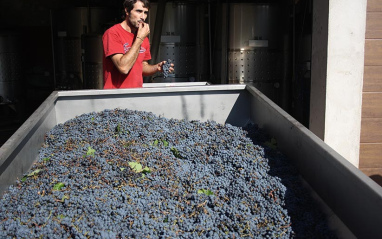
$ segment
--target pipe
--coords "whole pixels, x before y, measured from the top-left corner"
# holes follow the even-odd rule
[[[283,34],[283,63],[281,91],[281,100],[280,104],[281,108],[285,110],[286,112],[290,112],[291,93],[292,87],[291,88],[292,81],[295,76],[294,67],[295,55],[294,50],[295,42],[294,37],[295,39],[295,6],[288,4],[288,12],[291,11],[291,15],[289,14],[284,18],[288,19],[285,21],[286,27],[285,26],[286,31]]]
[[[225,35],[222,37],[225,37],[225,42],[224,40],[225,45],[222,46],[222,50],[224,50],[224,63],[223,65],[225,66],[224,73],[222,76],[221,84],[227,84],[229,81],[229,75],[228,77],[229,67],[228,53],[229,45],[229,38],[230,28],[229,24],[230,18],[230,2],[227,0],[226,1],[226,7],[225,11],[226,15],[226,22],[225,20],[226,28]]]
[[[50,10],[50,18],[51,32],[52,50],[53,69],[53,87],[55,90],[57,86],[56,77],[56,69],[55,52],[55,47],[54,40],[55,42],[54,35],[53,18],[52,14],[52,10]]]
[[[168,1],[164,0],[159,0],[158,3],[156,16],[155,21],[153,36],[151,48],[151,54],[152,56],[151,63],[154,64],[153,62],[157,61],[159,47],[161,40],[162,28],[164,19],[166,3]]]
[[[213,79],[212,60],[212,50],[211,33],[211,1],[209,0],[208,3],[208,31],[209,37],[208,35],[209,41],[209,56],[210,74],[210,80]]]

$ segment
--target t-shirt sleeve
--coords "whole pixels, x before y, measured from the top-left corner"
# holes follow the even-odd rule
[[[103,36],[102,40],[103,42],[103,46],[105,57],[109,57],[110,56],[119,53],[123,54],[124,52],[123,45],[117,33],[113,31],[107,30]]]

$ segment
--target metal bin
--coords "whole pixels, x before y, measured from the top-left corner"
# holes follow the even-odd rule
[[[179,84],[174,87],[146,87],[133,89],[103,90],[54,91],[30,117],[0,149],[0,188],[2,192],[18,178],[29,169],[37,157],[39,149],[43,142],[45,133],[57,124],[62,123],[80,114],[107,109],[120,108],[149,111],[168,118],[174,118],[190,120],[213,120],[219,123],[229,123],[236,126],[244,126],[249,122],[255,123],[264,129],[277,140],[279,149],[294,162],[305,181],[308,183],[320,202],[327,206],[327,214],[329,219],[336,227],[339,237],[346,238],[352,237],[363,238],[380,238],[382,234],[382,188],[327,145],[301,124],[285,112],[254,87],[243,85],[185,85]]]

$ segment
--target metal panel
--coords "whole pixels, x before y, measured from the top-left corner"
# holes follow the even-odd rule
[[[285,29],[283,27],[285,14],[281,14],[282,4],[258,3],[232,3],[230,8],[229,31],[228,35],[229,39],[228,50],[228,81],[232,83],[251,84],[257,87],[270,98],[274,101],[280,103],[280,96],[282,92],[282,87],[287,87],[283,82],[284,76],[283,76],[286,63],[285,61],[284,36]]]
[[[57,64],[58,68],[57,69],[58,71],[75,73],[79,74],[82,72],[81,65],[81,38],[73,37],[61,37],[57,39]]]
[[[181,77],[187,77],[195,75],[196,67],[195,63],[197,62],[196,53],[196,45],[194,44],[167,43],[166,43],[161,43],[160,48],[160,60],[166,60],[171,59],[176,65],[176,76]]]
[[[236,125],[244,126],[249,121],[249,111],[243,109],[248,107],[248,100],[244,100],[245,94],[241,94],[245,86],[241,85],[236,85],[232,86],[221,87],[213,86],[196,86],[169,88],[156,88],[109,90],[87,91],[65,91],[59,92],[59,99],[56,103],[56,111],[57,123],[61,123],[80,114],[95,111],[100,111],[104,109],[121,108],[128,108],[134,110],[145,110],[165,117],[192,120],[200,120],[205,121],[209,119],[221,123],[229,122]]]
[[[102,39],[102,35],[98,34],[84,34],[82,37],[82,49],[83,57],[82,55],[83,67],[83,83],[84,89],[103,89],[103,52]]]
[[[0,103],[7,102],[5,103],[17,101],[20,94],[19,84],[21,80],[22,76],[22,61],[21,50],[20,46],[21,40],[20,36],[13,33],[4,33],[0,35]]]
[[[84,89],[103,89],[103,76],[102,63],[85,62],[83,63],[84,67]]]
[[[184,2],[178,1],[180,2],[169,2],[166,4],[165,15],[162,30],[162,35],[169,35],[180,36],[180,41],[183,43],[191,43],[195,44],[197,39],[196,37],[197,27],[195,23],[195,18],[197,15],[197,5],[194,3],[190,3]]]
[[[201,32],[200,28],[205,30],[203,20],[206,17],[198,12],[202,12],[199,4],[187,1],[176,1],[174,2],[169,2],[166,4],[161,36],[161,42],[159,48],[158,59],[152,59],[155,61],[161,61],[171,59],[175,64],[175,73],[170,75],[168,78],[163,78],[163,74],[159,74],[153,78],[153,82],[178,82],[182,81],[189,82],[206,80],[204,76],[208,65],[208,58],[205,54],[209,51],[204,46],[207,42],[207,35]]]
[[[15,182],[16,178],[22,176],[30,167],[37,158],[38,152],[43,142],[44,136],[46,132],[54,127],[57,123],[55,113],[55,107],[54,102],[57,98],[57,92],[53,92],[40,106],[22,125],[2,146],[0,149],[0,193],[6,190],[9,186]]]
[[[258,125],[266,130],[271,135],[277,139],[278,146],[282,152],[292,159],[294,163],[303,177],[325,203],[331,207],[334,212],[349,228],[354,233],[357,238],[379,238],[382,234],[382,227],[380,226],[382,222],[382,188],[348,161],[336,152],[310,131],[284,111],[273,102],[262,95],[257,89],[251,87],[247,89],[252,93],[251,117]]]
[[[268,40],[268,44],[270,48],[279,48],[282,44],[282,37],[283,31],[281,23],[283,23],[280,12],[280,5],[274,4],[237,3],[231,4],[230,13],[230,20],[229,49],[238,49],[247,48],[249,45],[249,40]]]
[[[229,81],[235,81],[239,83],[250,82],[254,82],[275,83],[282,78],[282,54],[279,52],[271,51],[267,49],[256,49],[252,50],[233,50],[229,51],[228,55],[229,63]]]
[[[145,88],[160,87],[178,87],[183,86],[181,87],[188,86],[194,86],[211,85],[207,82],[176,82],[172,83],[173,82],[169,83],[143,83],[143,87]]]
[[[60,90],[75,89],[82,89],[84,84],[83,74],[90,75],[86,87],[99,89],[103,83],[99,83],[100,79],[99,73],[102,69],[95,65],[94,61],[90,62],[86,69],[83,69],[81,54],[82,35],[87,34],[85,40],[89,43],[90,34],[98,34],[102,35],[107,28],[116,23],[115,19],[120,17],[120,12],[112,8],[82,7],[76,8],[64,8],[54,10],[52,16],[52,34],[53,38],[56,73],[56,84],[55,88]],[[93,48],[92,53],[102,52],[102,47],[92,44]]]
[[[79,7],[75,8],[65,8],[55,9],[53,12],[53,21],[54,27],[56,31],[55,34],[60,34],[66,37],[79,37],[83,34],[92,33],[103,33],[111,23],[109,22],[115,22],[116,18],[120,17],[120,10],[112,8],[83,7]]]
[[[56,75],[57,78],[56,83],[56,88],[61,90],[68,89],[78,89],[78,85],[82,86],[82,75],[81,52],[81,37],[58,37],[55,44],[56,68],[57,66]]]

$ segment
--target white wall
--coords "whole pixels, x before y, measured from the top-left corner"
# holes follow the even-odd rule
[[[311,57],[321,57],[321,60],[312,61],[312,95],[321,98],[325,98],[325,103],[322,99],[319,103],[323,103],[325,107],[323,110],[323,105],[311,104],[311,121],[314,132],[322,138],[330,146],[353,164],[358,167],[359,159],[362,97],[363,74],[364,64],[364,51],[366,20],[366,8],[367,0],[359,0],[355,1],[343,0],[330,0],[326,6],[330,10],[326,13],[328,16],[328,25],[326,74],[318,71],[326,68],[321,65],[321,67],[313,67],[313,63],[326,64],[322,59],[324,53],[313,55]],[[322,37],[323,33],[318,34],[319,29],[314,28],[323,24],[321,19],[321,23],[313,21],[313,39],[315,34]],[[321,6],[321,9],[317,9],[312,11],[324,11],[325,3],[319,0],[315,0],[314,6]],[[317,122],[319,118],[318,114],[325,116],[325,121]],[[316,44],[322,44],[316,41],[313,48],[320,49]],[[316,17],[321,13],[315,12]],[[313,77],[316,74],[321,77]],[[315,100],[312,96],[311,101]]]

